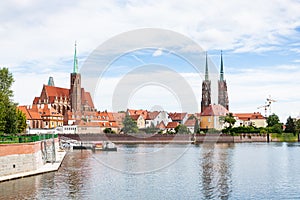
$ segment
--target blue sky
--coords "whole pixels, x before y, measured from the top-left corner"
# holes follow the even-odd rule
[[[53,75],[56,86],[69,87],[69,73],[72,69],[74,46],[75,39],[78,45],[79,68],[81,68],[88,57],[97,47],[114,36],[136,29],[145,28],[156,28],[169,30],[179,33],[196,42],[203,50],[207,51],[212,64],[219,70],[220,60],[220,50],[223,50],[225,73],[229,92],[230,108],[231,112],[258,112],[257,107],[264,104],[266,98],[270,95],[277,100],[272,106],[272,111],[280,115],[281,120],[285,121],[288,116],[297,117],[300,113],[300,95],[299,91],[300,63],[300,2],[295,0],[265,0],[241,1],[235,0],[221,1],[187,0],[183,2],[178,0],[144,1],[133,0],[125,1],[95,1],[91,0],[83,1],[41,1],[27,0],[21,1],[14,0],[0,2],[0,35],[1,53],[0,66],[9,68],[16,80],[13,87],[15,92],[15,100],[21,104],[31,104],[34,97],[40,95],[42,84],[47,83],[48,77]],[[195,93],[196,98],[200,98],[201,90],[201,75],[194,73],[192,68],[186,63],[166,50],[156,57],[152,55],[158,49],[154,49],[133,52],[111,64],[116,68],[110,76],[106,76],[104,81],[106,85],[95,97],[95,104],[100,110],[111,109],[111,94],[121,77],[136,66],[146,63],[157,63],[167,65],[185,78]],[[146,93],[157,94],[155,104],[159,104],[167,110],[177,110],[180,106],[168,105],[167,100],[172,101],[177,98],[163,88],[146,86],[143,91],[142,87],[133,94],[129,105],[134,107],[151,109],[151,103]],[[170,94],[160,98],[165,93]]]

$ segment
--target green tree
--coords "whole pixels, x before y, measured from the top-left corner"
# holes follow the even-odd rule
[[[157,132],[158,130],[152,122],[151,123],[149,128],[148,126],[145,130],[145,131],[147,134],[151,134]]]
[[[3,68],[1,69],[0,70],[0,90],[1,94],[5,97],[8,97],[9,99],[13,97],[13,90],[12,92],[11,87],[14,81],[12,74],[9,72],[8,68]]]
[[[300,119],[298,119],[297,121],[296,119],[295,126],[295,131],[296,133],[300,133]]]
[[[124,125],[123,129],[122,129],[124,133],[136,133],[138,132],[138,128],[136,122],[128,115],[126,115],[123,121],[123,125]]]
[[[268,123],[267,127],[273,127],[275,125],[280,123],[279,117],[275,114],[274,113],[268,117],[267,120],[267,125]]]
[[[229,124],[229,128],[233,128],[231,127],[235,124],[236,120],[233,115],[232,113],[228,113],[228,115],[227,113],[224,119],[224,122]]]
[[[18,109],[17,110],[16,112],[17,116],[17,133],[21,133],[24,132],[27,126],[26,121],[26,117],[24,113]]]
[[[285,132],[290,133],[294,133],[295,134],[296,133],[294,120],[290,117],[292,116],[289,116],[287,119],[287,121],[285,125],[286,127]]]
[[[17,113],[16,109],[17,110],[15,105],[14,104],[10,104],[8,105],[7,106],[5,120],[6,121],[5,132],[5,133],[10,134],[16,134],[18,133],[17,126],[17,116],[16,111]]]
[[[175,133],[184,134],[189,134],[190,132],[190,131],[187,127],[187,126],[180,124],[176,127],[175,128]]]
[[[13,92],[11,89],[11,87],[14,81],[12,74],[9,72],[8,68],[1,68],[0,71],[0,134],[15,134],[20,133],[24,131],[26,127],[26,118],[24,114],[20,111],[17,108],[17,104],[15,104],[12,100],[13,96]]]

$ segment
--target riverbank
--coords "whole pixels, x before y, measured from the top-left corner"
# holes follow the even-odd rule
[[[190,134],[130,134],[132,135],[126,134],[62,134],[58,137],[65,139],[81,141],[93,142],[110,141],[117,144],[167,144],[171,143],[178,144],[201,143],[232,143],[255,142],[272,142],[271,136],[266,135],[252,134],[240,134],[239,136],[235,136],[220,134],[198,134],[194,135]]]
[[[58,151],[56,155],[56,161],[53,163],[46,163],[41,167],[35,170],[19,173],[3,176],[0,177],[0,182],[7,181],[20,178],[37,175],[54,171],[57,171],[61,165],[66,154],[66,152],[64,151]]]
[[[64,151],[60,151],[59,143],[59,139],[56,137],[40,140],[33,142],[18,142],[14,143],[0,144],[0,182],[24,177],[58,170],[64,158],[66,153]]]

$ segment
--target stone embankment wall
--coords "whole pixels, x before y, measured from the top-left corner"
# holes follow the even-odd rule
[[[26,172],[36,170],[44,165],[44,162],[42,152],[42,148],[43,146],[41,141],[37,141],[39,142],[26,143],[12,144],[0,144],[0,176],[4,176],[14,174]],[[56,149],[58,146],[58,140],[56,137],[55,142]],[[52,139],[48,139],[46,143],[52,142]]]
[[[66,139],[72,139],[80,141],[106,141],[108,140],[117,143],[190,143],[196,139],[196,143],[206,143],[204,142],[213,143],[229,143],[252,142],[267,142],[267,135],[245,134],[241,134],[240,136],[236,136],[217,134],[202,134],[192,135],[184,134],[164,135],[158,134],[154,135],[148,134],[137,134],[133,135],[119,134],[63,134],[59,137]]]

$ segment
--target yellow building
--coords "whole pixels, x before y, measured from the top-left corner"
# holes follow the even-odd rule
[[[205,129],[213,129],[220,130],[224,128],[224,124],[220,118],[222,116],[226,116],[227,113],[229,113],[229,111],[221,105],[217,105],[213,104],[215,105],[209,105],[200,115],[200,129],[204,130]]]

